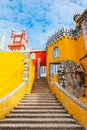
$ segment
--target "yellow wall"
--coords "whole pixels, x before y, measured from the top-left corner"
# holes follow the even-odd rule
[[[79,63],[79,62],[78,58],[79,60],[77,49],[77,44],[75,40],[71,37],[67,36],[63,36],[62,38],[57,40],[57,41],[52,44],[53,43],[49,44],[49,46],[47,48],[47,59],[46,57],[47,61],[47,75],[48,83],[50,86],[49,81],[50,83],[49,78],[50,76],[49,71],[50,67],[49,69],[50,65],[50,63],[61,62],[63,60],[72,60]],[[53,58],[53,49],[57,46],[59,49],[59,53],[60,53],[59,57],[55,58]],[[59,77],[54,76],[54,81],[57,81],[55,80]]]
[[[23,73],[24,69],[24,61],[23,63],[24,58],[23,54],[20,52],[0,52],[0,98],[2,98],[17,88],[23,81],[22,79],[24,75]],[[3,118],[8,112],[9,114],[9,111],[13,109],[21,99],[23,96],[26,90],[26,86],[24,86],[24,87],[11,97],[8,100],[4,100],[6,101],[0,103],[0,118]]]
[[[25,69],[24,65],[25,61],[25,59],[28,57],[22,54],[24,53],[20,52],[1,52],[0,55],[0,98],[4,98],[8,94],[12,92],[17,88],[18,88],[19,85],[24,82],[22,78],[25,77],[24,71]],[[29,70],[28,85],[26,84],[19,90],[17,92],[7,99],[0,103],[0,118],[4,118],[6,114],[8,114],[19,102],[23,96],[26,92],[30,93],[32,89],[34,81],[35,73],[34,68],[31,57],[29,60]]]
[[[80,35],[78,37],[76,41],[77,47],[79,58],[83,57],[84,55],[85,53],[86,55],[86,49],[84,39],[84,37],[82,33],[80,33]]]
[[[58,87],[55,86],[57,85],[53,85],[52,87],[51,85],[51,91],[53,91],[53,92],[56,96],[58,99],[62,104],[65,108],[67,111],[68,109],[68,111],[73,117],[79,121],[79,123],[83,125],[83,127],[84,125],[87,130],[87,110],[84,109],[75,103],[75,102],[62,92],[61,91]]]
[[[78,62],[79,62],[78,59],[78,55],[76,45],[77,47],[76,42],[74,39],[67,36],[65,36],[65,39],[63,36],[61,40],[58,40],[52,44],[49,44],[48,48],[47,49],[47,59],[48,63],[52,62],[56,62],[60,61],[68,59],[66,60],[72,60]],[[53,49],[57,46],[58,46],[60,54],[61,55],[57,58],[53,58]]]
[[[17,105],[25,93],[26,91],[26,85],[24,85],[22,89],[21,89],[16,93],[5,101],[1,103],[0,104],[0,118],[4,118],[7,113],[8,115],[13,108],[14,110],[15,105],[16,107]]]
[[[80,34],[80,35],[77,39],[77,40],[74,39],[67,36],[63,37],[62,38],[61,40],[57,40],[57,41],[48,45],[47,50],[47,78],[50,91],[55,94],[58,99],[62,104],[69,112],[69,113],[73,115],[73,117],[77,119],[78,120],[80,124],[84,125],[87,130],[87,110],[86,110],[82,108],[73,101],[59,89],[55,86],[57,85],[52,85],[51,87],[50,82],[50,63],[61,62],[63,60],[70,60],[74,61],[78,63],[81,63],[87,73],[87,58],[86,58],[81,61],[79,61],[79,57],[80,58],[86,54],[85,44],[84,43],[84,39],[82,34]],[[60,55],[58,58],[53,58],[53,49],[57,46],[59,47]],[[55,74],[54,77],[53,76],[52,80],[57,82],[58,77]],[[83,98],[79,99],[83,101],[83,102],[87,101],[87,97],[86,98],[85,96],[85,101],[82,100],[84,100]],[[86,97],[87,95],[87,89],[85,86],[85,91]],[[87,83],[87,78],[85,83],[86,85]]]
[[[86,54],[87,54],[85,45],[84,38],[83,34],[81,33],[77,39],[76,41],[77,43],[77,47],[79,58],[80,59],[81,58]],[[81,60],[80,61],[81,65],[83,66],[86,73],[87,73],[87,61],[87,57]],[[85,76],[85,84],[87,85],[87,74]],[[85,88],[85,94],[87,97],[87,86]]]
[[[30,56],[29,69],[29,78],[28,89],[28,93],[31,93],[34,82],[35,76],[35,69],[31,58]]]
[[[0,97],[2,97],[9,93],[10,92],[18,86],[22,81],[24,67],[23,64],[23,58],[24,58],[22,53],[20,52],[0,52]]]
[[[84,37],[82,33],[80,33],[76,40],[73,38],[68,36],[64,36],[64,34],[61,39],[57,39],[57,41],[48,45],[47,50],[47,77],[49,86],[50,86],[50,82],[49,84],[50,80],[49,82],[50,78],[49,69],[50,63],[61,62],[63,60],[72,60],[76,62],[81,64],[83,66],[86,73],[85,78],[85,83],[83,84],[86,84],[85,90],[85,94],[87,97],[87,57],[84,59],[80,61],[79,59],[85,55],[86,53],[87,55],[86,50],[86,49],[84,41]],[[60,52],[60,56],[56,58],[53,58],[53,50],[57,45],[58,47]],[[56,81],[56,80],[58,77],[57,78],[54,74],[53,80]]]

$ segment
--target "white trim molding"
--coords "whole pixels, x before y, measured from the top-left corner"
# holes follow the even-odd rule
[[[87,110],[87,105],[82,102],[72,95],[66,90],[57,82],[53,82],[53,84],[55,84],[63,93],[73,101],[78,105],[84,109]]]
[[[0,99],[0,103],[1,103],[5,101],[11,97],[21,89],[25,84],[25,82],[22,82],[17,88],[5,96],[1,98]]]

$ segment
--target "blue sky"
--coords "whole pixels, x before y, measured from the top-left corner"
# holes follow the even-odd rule
[[[74,24],[73,17],[74,13],[78,12],[81,13],[87,8],[87,0],[0,0],[0,35],[2,32],[4,27],[5,28],[6,28],[7,33],[6,34],[6,42],[7,44],[11,42],[10,34],[12,29],[16,29],[14,30],[20,33],[22,29],[26,29],[29,40],[28,47],[33,48],[45,48],[48,37],[50,36],[56,31],[63,26],[75,27],[75,22]]]

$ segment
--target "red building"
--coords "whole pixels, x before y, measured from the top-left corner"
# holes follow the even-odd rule
[[[30,53],[31,57],[33,61],[33,63],[35,67],[36,76],[37,78],[42,77],[46,77],[46,50],[44,49],[38,49],[36,50],[31,50]]]
[[[26,31],[24,30],[22,30],[22,33],[16,33],[13,29],[11,34],[12,42],[11,44],[8,44],[8,48],[13,51],[14,50],[25,50],[26,48],[26,46],[28,42],[28,37],[26,35]]]

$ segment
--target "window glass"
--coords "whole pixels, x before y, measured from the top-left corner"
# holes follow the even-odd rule
[[[58,74],[58,70],[60,65],[58,64],[52,66],[54,66],[54,74]]]
[[[52,78],[54,74],[58,74],[58,70],[60,66],[60,64],[50,64],[50,78]]]
[[[59,57],[59,48],[57,47],[55,47],[53,51],[53,56],[54,58]]]

